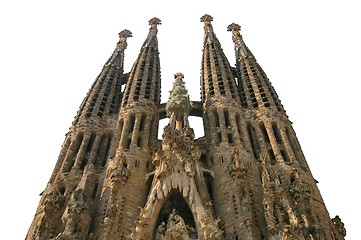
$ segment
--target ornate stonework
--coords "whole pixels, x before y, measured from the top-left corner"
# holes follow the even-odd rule
[[[230,65],[214,32],[212,25],[213,18],[206,14],[200,19],[204,24],[204,40],[201,68],[201,102],[191,102],[181,73],[175,74],[175,81],[167,103],[160,103],[160,65],[157,36],[160,19],[152,18],[149,22],[150,28],[137,59],[129,73],[123,73],[126,40],[133,35],[128,29],[119,33],[120,39],[114,51],[86,96],[67,135],[52,175],[42,197],[27,235],[26,240],[78,240],[82,239],[117,240],[121,239],[144,240],[194,240],[239,240],[243,239],[266,240],[343,240],[347,232],[339,216],[331,219],[305,159],[293,128],[271,83],[242,38],[239,25],[234,23],[228,26],[235,46],[236,62],[234,68]],[[202,116],[205,136],[196,139],[188,120],[189,116]],[[169,116],[169,124],[164,128],[161,141],[157,137],[159,120]]]

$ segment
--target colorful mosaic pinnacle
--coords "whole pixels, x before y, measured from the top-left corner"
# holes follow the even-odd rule
[[[124,30],[119,33],[119,37],[120,37],[119,41],[117,45],[117,49],[118,51],[122,51],[122,50],[126,49],[127,45],[127,42],[126,41],[128,37],[132,37],[132,33],[128,30],[124,29],[126,30]]]
[[[170,96],[168,101],[166,105],[166,111],[168,116],[169,116],[173,113],[175,113],[181,115],[188,115],[192,109],[192,105],[189,99],[188,91],[186,90],[184,81],[182,80],[185,77],[182,73],[178,73],[174,75],[176,79],[175,81],[172,89],[170,92]]]

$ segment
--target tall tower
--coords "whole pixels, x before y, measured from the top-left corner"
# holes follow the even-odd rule
[[[292,126],[275,91],[266,75],[244,42],[240,32],[240,26],[234,23],[228,26],[235,46],[236,63],[234,68],[229,63],[213,30],[211,16],[205,15],[200,19],[204,24],[203,54],[201,64],[201,102],[191,102],[183,81],[184,75],[177,72],[168,102],[160,105],[160,66],[157,35],[160,20],[156,18],[151,19],[149,32],[130,73],[123,73],[124,51],[127,45],[126,38],[132,36],[129,30],[122,31],[116,49],[105,65],[86,96],[67,135],[52,175],[41,199],[33,221],[26,237],[27,240],[120,239],[142,240],[193,239],[219,240],[224,239],[268,239],[272,240],[291,239],[329,239],[342,240],[347,233],[338,215],[331,219],[305,159]],[[206,136],[194,140],[194,132],[188,121],[188,116],[202,116]],[[157,139],[159,120],[169,116],[169,124],[164,128],[162,141]]]

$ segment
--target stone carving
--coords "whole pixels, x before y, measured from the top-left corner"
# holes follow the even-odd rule
[[[123,183],[122,184],[126,183],[130,175],[130,171],[127,166],[127,162],[125,157],[124,154],[120,154],[119,158],[114,158],[109,160],[106,177],[110,182],[114,190],[117,191],[119,187],[119,182]]]
[[[174,208],[172,212],[169,216],[168,222],[166,227],[167,229],[165,233],[165,238],[163,239],[170,240],[177,240],[175,239],[184,240],[189,240],[190,238],[188,233],[187,228],[183,219],[180,215],[179,216]]]
[[[336,214],[335,218],[332,219],[332,223],[333,222],[335,226],[337,231],[343,236],[346,236],[346,230],[344,226],[344,224],[341,220],[341,218],[337,215]]]
[[[218,227],[218,220],[214,220],[212,215],[209,210],[205,200],[201,199],[195,177],[201,179],[203,169],[200,164],[199,159],[201,155],[199,148],[194,142],[194,131],[189,127],[187,117],[190,109],[183,106],[178,106],[178,100],[187,106],[188,95],[182,82],[183,74],[176,74],[177,79],[173,87],[174,91],[170,98],[168,108],[168,115],[171,116],[169,125],[164,128],[162,148],[153,153],[153,162],[155,166],[155,170],[147,176],[154,174],[153,183],[144,208],[142,208],[135,224],[135,228],[130,239],[136,239],[149,238],[149,235],[152,231],[149,226],[156,228],[153,217],[158,205],[162,204],[170,192],[175,190],[179,192],[185,200],[194,216],[194,219],[199,227],[197,235],[203,239],[222,239],[222,232]],[[183,220],[174,210],[170,215],[166,227],[162,223],[158,226],[156,231],[157,239],[191,239],[188,233],[187,228]]]
[[[282,189],[280,181],[277,175],[272,168],[269,162],[268,155],[260,155],[262,171],[261,175],[263,192],[264,193],[263,202],[268,231],[272,239],[300,239],[293,236],[299,236],[298,220],[289,200],[287,195]]]
[[[240,157],[239,150],[235,148],[232,151],[232,163],[231,163],[227,166],[229,173],[234,181],[237,178],[245,179],[249,170],[250,166],[250,162],[246,162],[241,160]]]
[[[143,44],[138,58],[129,73],[124,73],[124,51],[127,46],[126,39],[132,35],[128,30],[122,31],[115,50],[105,65],[82,103],[63,145],[58,161],[37,210],[27,236],[26,240],[41,239],[128,239],[132,230],[131,238],[141,240],[171,238],[210,239],[222,239],[222,229],[226,239],[295,239],[327,239],[342,240],[346,232],[340,218],[330,219],[302,153],[292,126],[269,80],[244,42],[239,25],[233,24],[228,26],[235,44],[236,65],[231,67],[213,30],[211,16],[205,14],[201,19],[205,29],[201,74],[202,101],[190,102],[181,73],[175,74],[176,80],[167,105],[160,103],[160,68],[157,34],[160,20],[156,18],[151,19],[149,33]],[[188,114],[202,116],[206,135],[195,142],[193,129],[189,127]],[[166,111],[170,121],[164,132],[162,145],[157,139],[158,121],[165,116]],[[276,161],[271,164],[258,162],[260,152],[267,152],[272,148]],[[94,164],[94,180],[89,191],[85,189],[87,166]],[[166,220],[174,207],[185,221],[172,224]],[[269,141],[264,137],[259,125],[261,121],[265,124]],[[182,200],[181,210],[171,199]],[[285,153],[292,162],[283,162]],[[220,225],[217,216],[222,216],[223,220]],[[152,181],[144,180],[151,175]],[[200,161],[201,152],[205,157]],[[214,200],[215,208],[209,201]],[[177,214],[173,214],[173,218],[178,219]]]
[[[239,32],[241,28],[238,24],[232,23],[227,27],[227,31],[232,31],[232,37],[234,44],[235,42],[236,51],[241,54],[238,56],[241,56],[246,57],[248,54],[247,48],[243,40],[242,36]]]
[[[310,203],[311,193],[311,188],[309,184],[302,182],[302,181],[299,176],[299,173],[297,169],[293,169],[292,173],[291,174],[291,184],[289,188],[292,195],[295,200],[296,204],[303,204],[307,207]]]
[[[83,238],[85,233],[87,233],[91,217],[89,210],[89,202],[88,198],[83,189],[80,188],[74,191],[71,199],[63,216],[62,215],[62,220],[64,224],[64,231],[56,237],[56,240],[59,240],[75,238]]]

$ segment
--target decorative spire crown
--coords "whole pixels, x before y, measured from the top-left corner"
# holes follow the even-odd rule
[[[213,28],[211,22],[213,21],[213,17],[207,14],[205,14],[205,15],[201,17],[201,22],[204,22],[205,24],[204,29],[206,33],[211,32],[213,32]]]
[[[158,31],[157,26],[161,24],[161,20],[155,17],[149,20],[149,25],[151,25],[148,36],[142,48],[151,46],[155,48],[158,48],[158,45],[156,37]]]
[[[149,20],[149,25],[151,25],[150,31],[151,30],[155,30],[157,29],[157,25],[160,25],[161,24],[161,20],[159,18],[153,17],[153,18]]]
[[[227,27],[227,31],[231,31],[232,33],[232,39],[235,44],[235,47],[238,52],[240,48],[241,50],[241,54],[242,56],[246,56],[248,55],[248,51],[246,46],[243,40],[242,36],[239,31],[240,31],[241,28],[240,25],[236,24],[237,23],[232,23]]]
[[[128,37],[132,37],[132,32],[126,29],[122,31],[118,34],[120,38],[118,43],[117,46],[117,51],[120,51],[126,49],[127,45],[127,42],[126,41]]]

